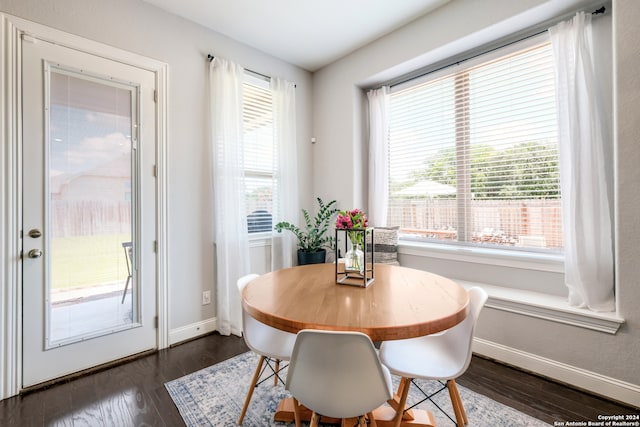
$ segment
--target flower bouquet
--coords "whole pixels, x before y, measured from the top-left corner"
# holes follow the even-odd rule
[[[356,208],[351,210],[339,211],[337,216],[335,225],[336,229],[336,241],[339,230],[344,230],[350,243],[349,249],[342,260],[344,263],[345,278],[338,278],[340,268],[337,265],[336,272],[338,283],[343,283],[348,279],[355,278],[367,286],[372,280],[372,275],[368,277],[366,257],[364,252],[367,233],[372,233],[372,229],[368,229],[368,219],[366,214],[361,210]],[[371,254],[371,261],[373,258],[373,254]]]

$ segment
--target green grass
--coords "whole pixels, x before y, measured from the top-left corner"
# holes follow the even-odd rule
[[[122,243],[131,240],[131,236],[127,234],[120,235],[106,235],[54,238],[51,245],[51,289],[75,288],[94,285],[117,281],[125,281],[128,274],[126,264],[125,253],[122,247]]]

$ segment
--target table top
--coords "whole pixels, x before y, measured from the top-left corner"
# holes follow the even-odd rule
[[[425,271],[383,264],[375,264],[375,281],[368,288],[336,284],[334,264],[314,264],[279,270],[260,276],[249,283],[243,291],[242,302],[244,309],[253,317],[263,323],[282,330],[295,333],[303,329],[313,329],[357,331],[367,334],[374,341],[381,341],[412,338],[439,332],[455,326],[466,317],[469,299],[466,290],[452,280]]]

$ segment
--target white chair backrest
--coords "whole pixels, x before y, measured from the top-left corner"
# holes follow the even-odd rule
[[[294,343],[296,338],[295,334],[278,329],[263,323],[250,315],[243,307],[242,312],[242,330],[245,343],[254,352],[263,356],[281,361],[290,359]],[[247,285],[253,280],[259,276],[255,274],[249,274],[239,279],[237,283],[238,289],[241,296]]]
[[[248,284],[250,282],[260,276],[257,274],[249,274],[242,277],[237,281],[237,286],[240,294],[241,296],[244,289]]]
[[[313,330],[303,330],[298,333],[287,375],[286,389],[305,406],[321,415],[338,418],[349,418],[363,415],[371,411],[392,397],[391,381],[388,369],[381,365],[374,346],[369,337],[363,333]]]
[[[466,361],[463,366],[458,375],[462,374],[468,367],[470,363],[472,355],[472,344],[475,328],[480,312],[484,305],[488,297],[486,291],[479,287],[473,287],[468,290],[469,298],[469,311],[466,318],[459,324],[445,331],[441,338],[447,341],[448,345],[454,349],[454,353],[466,357]]]

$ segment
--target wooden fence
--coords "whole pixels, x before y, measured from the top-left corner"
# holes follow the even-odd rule
[[[131,232],[131,202],[125,201],[113,201],[51,200],[51,236],[58,237],[88,236],[110,234],[126,234]]]
[[[470,203],[472,240],[512,245],[520,244],[553,248],[563,248],[560,200],[537,200],[513,201],[475,200]],[[96,201],[52,200],[51,235],[55,237],[87,236],[105,234],[125,234],[131,232],[131,203],[126,201]],[[418,200],[410,199],[391,200],[388,217],[390,225],[399,225],[404,230],[418,233],[433,238],[455,238],[458,225],[457,200],[449,199]]]
[[[473,241],[490,242],[506,245],[536,246],[551,248],[563,248],[561,209],[560,200],[545,200],[535,199],[514,201],[474,200],[470,202],[470,227]],[[399,225],[405,232],[422,235],[431,238],[455,238],[458,225],[458,208],[456,199],[434,199],[430,200],[399,199],[390,201],[388,216],[388,224]]]

